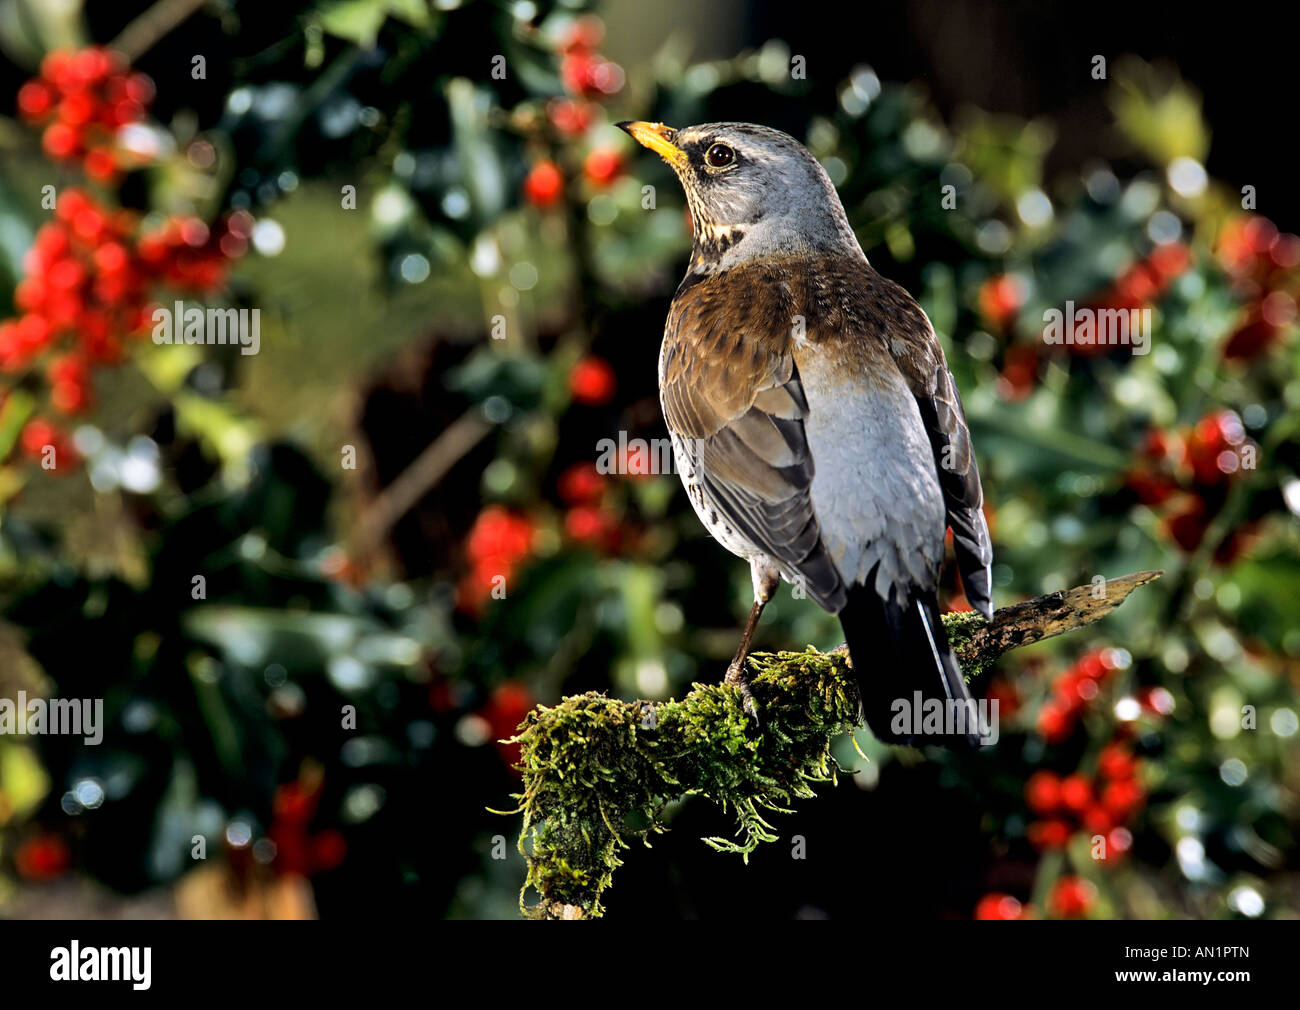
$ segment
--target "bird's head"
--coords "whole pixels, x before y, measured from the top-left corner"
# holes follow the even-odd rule
[[[630,121],[617,124],[642,145],[658,154],[673,168],[685,191],[695,230],[693,266],[718,269],[752,259],[813,252],[862,253],[845,216],[839,197],[821,165],[803,145],[782,132],[754,124],[729,122],[704,124],[674,130],[661,124]]]

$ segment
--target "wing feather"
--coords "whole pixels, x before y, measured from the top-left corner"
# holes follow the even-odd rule
[[[953,531],[955,556],[968,602],[988,619],[992,618],[991,576],[992,544],[984,512],[981,481],[959,392],[927,316],[903,289],[882,277],[880,282],[892,304],[894,322],[890,343],[897,342],[894,355],[913,393],[930,440],[945,502],[947,524]]]
[[[758,325],[749,314],[729,321],[714,314],[705,324],[699,315],[709,309],[709,285],[695,285],[680,297],[668,319],[660,366],[661,403],[678,450],[709,503],[737,533],[772,560],[789,581],[803,585],[807,594],[831,612],[838,612],[846,598],[841,576],[826,552],[810,498],[814,467],[803,426],[809,408],[788,346],[783,346],[778,327]],[[685,340],[701,343],[691,354],[680,353]],[[721,353],[704,353],[711,343]]]

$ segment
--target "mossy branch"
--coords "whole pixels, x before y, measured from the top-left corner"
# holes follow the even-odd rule
[[[766,815],[788,811],[793,800],[812,797],[814,783],[835,782],[839,769],[831,754],[831,741],[857,727],[859,692],[844,647],[825,654],[814,650],[750,655],[751,686],[763,720],[756,729],[744,712],[737,689],[724,684],[696,684],[680,702],[620,701],[592,691],[530,712],[514,740],[522,745],[523,792],[517,795],[524,820],[518,844],[530,867],[521,897],[521,911],[531,918],[578,919],[602,915],[601,897],[621,862],[620,852],[665,830],[663,814],[668,803],[692,794],[704,795],[737,818],[737,839],[705,838],[713,848],[747,857],[761,843],[777,837]],[[972,613],[946,614],[943,622],[967,678],[981,675],[1003,652],[1093,623],[1120,605],[1133,590],[1163,574],[1151,570],[1040,597],[997,610],[991,623]],[[530,886],[541,896],[537,905],[524,905]]]

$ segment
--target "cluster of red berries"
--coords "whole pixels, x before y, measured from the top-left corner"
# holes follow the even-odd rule
[[[1004,274],[988,278],[977,291],[978,312],[986,325],[999,332],[1008,331],[1026,300],[1027,286],[1023,279],[1013,274]],[[1000,395],[1006,400],[1015,401],[1027,397],[1036,385],[1040,364],[1040,353],[1036,346],[1020,343],[1009,343],[1005,348],[998,386]]]
[[[40,228],[23,262],[24,276],[15,288],[14,303],[21,316],[0,323],[0,372],[23,373],[48,354],[45,369],[51,405],[58,413],[75,416],[93,407],[93,367],[119,363],[125,351],[124,339],[145,333],[151,325],[152,311],[149,296],[154,285],[209,291],[224,281],[230,253],[243,252],[229,241],[238,230],[251,231],[251,216],[234,215],[220,227],[218,237],[198,219],[172,219],[158,232],[136,237],[137,218],[128,212],[105,207],[80,190],[68,189],[59,196],[52,219]],[[48,420],[39,417],[29,421],[20,438],[23,451],[37,459],[48,446],[54,446],[60,459],[72,455],[65,436]]]
[[[1139,781],[1139,763],[1125,741],[1116,739],[1106,745],[1098,758],[1094,778],[1078,772],[1062,777],[1049,770],[1036,771],[1025,784],[1024,801],[1037,818],[1026,829],[1029,840],[1039,851],[1064,848],[1076,831],[1105,838],[1102,862],[1113,863],[1132,847],[1132,834],[1129,826],[1145,804],[1146,793]]]
[[[0,367],[12,372],[25,369],[36,356],[58,344],[65,336],[74,335],[79,354],[98,363],[116,363],[122,356],[121,336],[140,332],[148,322],[147,290],[150,280],[137,257],[132,236],[136,222],[131,214],[106,208],[79,190],[68,189],[59,196],[53,219],[40,228],[23,262],[24,276],[15,289],[14,302],[23,315],[15,321],[0,324]]]
[[[1073,733],[1087,708],[1100,694],[1103,688],[1116,672],[1129,664],[1126,654],[1114,649],[1100,649],[1087,652],[1054,681],[1052,695],[1039,709],[1036,726],[1048,744],[1056,744],[1064,741]]]
[[[508,581],[521,564],[531,556],[537,531],[535,522],[529,517],[516,514],[500,505],[492,505],[482,509],[466,539],[465,552],[471,569],[458,586],[458,607],[465,612],[477,614],[504,578]]]
[[[565,535],[575,543],[603,551],[615,551],[621,542],[621,531],[615,516],[604,504],[608,483],[593,463],[575,463],[562,473],[557,483],[557,491],[568,507],[564,519]]]
[[[1109,287],[1087,300],[1087,307],[1094,312],[1139,309],[1157,302],[1168,290],[1173,281],[1191,265],[1192,253],[1186,245],[1176,242],[1160,244],[1145,258],[1131,265]],[[1000,275],[987,279],[977,293],[979,313],[988,325],[1003,332],[1008,329],[1025,303],[1025,283],[1015,275]],[[1038,345],[1012,344],[1005,350],[999,385],[1003,399],[1014,401],[1028,396],[1036,384],[1043,355]],[[1108,353],[1112,345],[1098,341],[1087,343],[1074,342],[1069,334],[1063,348],[1073,355],[1088,356]]]
[[[1224,226],[1217,240],[1216,255],[1233,280],[1234,289],[1246,300],[1245,320],[1229,338],[1224,348],[1224,356],[1231,359],[1247,359],[1255,357],[1275,344],[1283,332],[1293,325],[1297,317],[1296,290],[1296,269],[1300,264],[1300,235],[1279,233],[1274,223],[1263,217],[1251,215],[1234,219]]]
[[[562,42],[561,78],[565,88],[571,95],[587,99],[607,97],[616,93],[623,87],[625,76],[621,66],[603,58],[596,50],[604,39],[604,25],[597,16],[585,16],[575,21]]]
[[[1098,893],[1096,886],[1084,878],[1072,875],[1064,875],[1055,882],[1048,896],[1048,911],[1054,918],[1080,918],[1087,915],[1095,905]],[[993,892],[983,896],[977,904],[974,916],[976,920],[995,921],[1026,920],[1035,918],[1033,906],[1022,903],[1011,895],[999,892]]]
[[[1091,308],[1098,311],[1140,309],[1158,302],[1167,292],[1172,283],[1192,264],[1192,252],[1186,245],[1178,242],[1159,244],[1147,257],[1131,265],[1111,285],[1091,301]],[[1108,345],[1098,343],[1065,345],[1075,354],[1086,355],[1104,353],[1108,350]]]
[[[1257,464],[1258,447],[1247,438],[1240,417],[1231,410],[1217,410],[1205,415],[1189,429],[1175,430],[1154,429],[1147,433],[1140,451],[1138,464],[1129,472],[1125,482],[1142,503],[1162,512],[1163,523],[1169,537],[1188,553],[1196,550],[1201,544],[1210,525],[1224,503],[1228,485]],[[1215,551],[1215,561],[1225,564],[1235,559],[1249,546],[1253,529],[1249,524],[1233,531]]]
[[[142,235],[137,246],[139,261],[150,277],[160,283],[179,289],[210,293],[225,284],[230,261],[245,254],[255,221],[248,211],[235,211],[212,227],[197,217],[172,217],[157,230]]]
[[[598,115],[595,101],[617,93],[623,86],[625,76],[621,66],[603,58],[597,51],[604,37],[603,23],[596,16],[586,16],[575,20],[560,42],[560,77],[568,95],[554,98],[547,104],[547,116],[553,128],[562,136],[571,138],[585,135]],[[544,209],[557,206],[563,198],[565,182],[561,169],[551,159],[540,159],[533,164],[524,181],[523,190],[525,199],[534,206]],[[623,172],[624,166],[623,156],[616,150],[598,147],[592,149],[584,160],[583,174],[594,187],[606,187]]]
[[[17,103],[20,116],[31,125],[44,126],[42,145],[48,156],[60,161],[81,161],[87,176],[101,182],[113,182],[123,168],[114,152],[114,136],[121,127],[143,120],[154,95],[154,85],[146,75],[130,72],[120,54],[92,46],[78,51],[59,51],[48,54],[41,64],[40,75],[24,84],[18,92]]]
[[[560,42],[561,63],[560,76],[568,96],[552,99],[547,108],[548,117],[555,130],[567,137],[580,136],[588,130],[594,120],[596,107],[593,100],[602,98],[619,90],[623,82],[623,73],[620,67],[603,59],[596,51],[604,37],[603,24],[599,18],[589,15],[579,19],[572,24]]]
[[[543,159],[534,163],[525,178],[523,190],[525,198],[530,204],[541,209],[556,207],[563,199],[565,183],[561,170],[552,160]],[[623,173],[625,165],[622,153],[610,148],[593,148],[584,159],[583,170],[584,177],[596,188],[603,188],[609,185]]]

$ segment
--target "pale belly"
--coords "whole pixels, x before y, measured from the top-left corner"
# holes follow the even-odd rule
[[[814,346],[796,353],[796,362],[810,410],[804,428],[815,467],[812,500],[824,544],[846,584],[866,583],[876,565],[875,589],[884,598],[893,587],[902,592],[912,586],[933,590],[943,556],[946,515],[932,449],[915,401],[901,376],[889,370],[879,383],[870,385],[826,362]]]
[[[748,561],[762,554],[760,550],[732,527],[726,516],[709,501],[703,486],[697,479],[694,462],[691,456],[686,450],[683,440],[675,433],[671,433],[676,468],[695,513],[711,536],[730,552]]]

